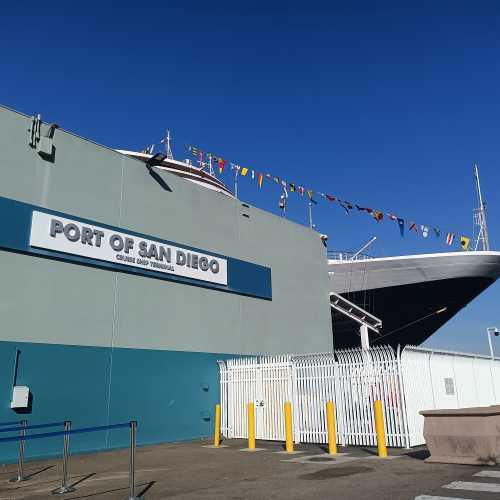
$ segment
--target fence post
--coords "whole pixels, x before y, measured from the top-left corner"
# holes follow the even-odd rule
[[[221,413],[221,409],[220,404],[216,404],[215,409],[215,419],[214,440],[214,447],[217,447],[216,448],[220,446],[220,429]]]
[[[69,456],[69,444],[70,436],[68,432],[71,430],[71,421],[64,421],[64,432],[63,459],[63,466],[61,486],[51,492],[54,494],[64,494],[70,492],[74,492],[76,489],[72,486],[68,485],[68,478],[69,470],[68,466]]]
[[[248,419],[248,450],[255,450],[255,418],[254,403],[248,403],[247,407]]]
[[[293,442],[292,419],[292,407],[290,402],[286,401],[284,404],[285,422],[285,435],[286,439],[285,446],[286,452],[290,453],[294,451]]]
[[[18,475],[10,480],[10,482],[21,482],[29,480],[31,478],[28,476],[24,476],[24,463],[25,441],[26,430],[25,428],[27,425],[27,420],[23,420],[20,422],[22,427],[20,433],[21,438],[19,442],[19,447],[18,470]]]
[[[374,401],[375,425],[377,437],[378,455],[381,458],[386,458],[387,454],[386,439],[384,425],[384,420],[382,404],[383,403],[379,400]]]
[[[136,441],[136,437],[137,421],[130,421],[130,451],[129,474],[129,500],[138,500],[140,498],[135,496],[135,461]]]
[[[337,454],[337,446],[336,442],[337,440],[336,431],[335,410],[334,405],[332,401],[328,401],[326,404],[327,426],[328,436],[328,446],[329,454]]]

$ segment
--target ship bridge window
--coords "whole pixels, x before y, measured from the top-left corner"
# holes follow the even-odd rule
[[[249,208],[249,205],[248,204],[242,203],[242,207]]]

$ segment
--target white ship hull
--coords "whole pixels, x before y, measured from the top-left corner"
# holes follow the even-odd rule
[[[354,260],[342,260],[328,259],[330,291],[340,294],[381,319],[383,323],[381,336],[372,335],[372,341],[393,345],[420,344],[468,303],[500,277],[500,252],[480,251],[430,254]],[[336,347],[359,345],[358,329],[355,323],[336,312],[332,312],[333,320],[334,341]]]

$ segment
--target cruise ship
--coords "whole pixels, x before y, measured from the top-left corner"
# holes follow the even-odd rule
[[[498,279],[500,275],[500,252],[490,251],[486,214],[486,206],[482,195],[477,164],[473,168],[478,204],[474,211],[475,237],[470,251],[373,258],[361,252],[377,238],[372,239],[356,253],[342,252],[329,252],[328,269],[331,297],[333,301],[343,300],[348,308],[332,307],[332,319],[335,348],[350,347],[355,343],[359,343],[359,317],[365,317],[371,321],[370,335],[369,344],[390,344],[394,347],[421,344],[470,302]],[[358,315],[348,314],[351,307]]]
[[[468,251],[375,258],[359,255],[355,257],[345,253],[330,254],[328,262],[330,290],[362,308],[381,320],[382,328],[370,334],[370,343],[397,346],[421,344],[477,296],[496,281],[500,275],[500,252],[490,251]],[[335,349],[360,345],[358,323],[332,307],[332,320]]]

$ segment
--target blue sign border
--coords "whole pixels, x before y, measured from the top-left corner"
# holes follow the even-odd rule
[[[208,288],[272,301],[272,281],[270,268],[212,252],[158,238],[126,229],[83,218],[70,214],[51,210],[0,196],[0,249],[83,265],[103,269],[148,277],[167,281],[171,281],[204,288]],[[98,225],[110,230],[128,233],[134,236],[155,241],[162,244],[179,246],[195,252],[210,254],[227,260],[227,268],[228,284],[224,285],[202,281],[186,277],[163,273],[147,269],[136,268],[122,264],[109,262],[43,249],[31,247],[29,243],[33,211],[39,211],[51,215],[73,219],[86,224]]]

